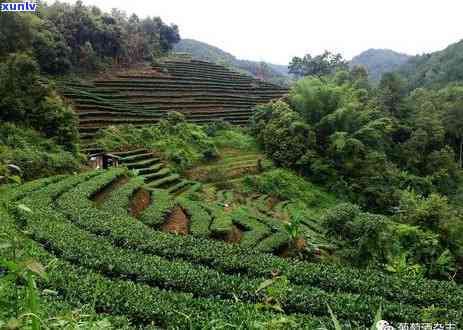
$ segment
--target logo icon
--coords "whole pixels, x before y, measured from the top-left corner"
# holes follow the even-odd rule
[[[394,330],[394,326],[393,328],[388,322],[384,320],[381,320],[377,322],[376,325],[377,330]]]
[[[35,12],[37,8],[37,3],[33,2],[30,2],[26,1],[28,2],[10,3],[0,3],[0,11],[3,12]]]

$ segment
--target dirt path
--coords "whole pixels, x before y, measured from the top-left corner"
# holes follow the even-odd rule
[[[131,215],[136,218],[139,218],[142,212],[150,205],[151,201],[151,197],[149,192],[144,189],[139,189],[133,196],[130,202],[129,208],[130,212]]]
[[[113,181],[108,185],[94,195],[91,199],[95,202],[96,206],[96,207],[100,207],[109,196],[111,192],[127,183],[129,180],[129,178],[125,176],[122,176]]]
[[[177,207],[172,213],[169,217],[167,221],[162,225],[161,230],[165,232],[174,233],[181,235],[187,235],[188,233],[188,223],[189,221],[186,215],[183,210],[179,207]]]

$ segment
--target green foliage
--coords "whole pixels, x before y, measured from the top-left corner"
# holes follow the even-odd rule
[[[414,261],[426,265],[428,274],[433,276],[442,277],[453,277],[458,270],[456,259],[462,256],[462,250],[463,242],[460,236],[454,232],[459,230],[463,227],[463,223],[456,211],[451,208],[446,198],[436,194],[432,194],[427,197],[423,197],[412,191],[404,191],[401,196],[399,208],[395,217],[396,221],[406,225],[399,225],[397,231],[399,240],[403,246],[408,248]]]
[[[75,145],[78,141],[77,120],[74,113],[53,91],[50,87],[43,84],[40,79],[36,62],[28,56],[23,54],[11,55],[6,62],[0,64],[0,120],[9,122],[13,122],[27,127],[31,127],[41,132],[46,136],[55,140],[58,144],[63,145],[68,151],[76,151]]]
[[[176,325],[184,326],[186,321],[198,325],[211,320],[211,312],[218,318],[234,323],[243,320],[266,321],[277,316],[271,311],[252,312],[254,302],[270,299],[275,307],[279,305],[283,311],[300,313],[297,321],[303,324],[310,324],[311,317],[302,314],[326,315],[325,303],[329,303],[342,319],[349,319],[364,324],[371,322],[369,311],[373,306],[379,306],[385,299],[374,296],[339,293],[335,287],[326,291],[306,285],[313,280],[327,286],[327,281],[320,281],[320,277],[335,277],[331,283],[338,285],[343,279],[332,266],[306,263],[297,263],[263,254],[257,254],[228,244],[189,237],[180,237],[151,230],[126,215],[109,213],[92,207],[89,197],[120,175],[121,171],[117,169],[111,171],[92,173],[70,178],[30,194],[23,201],[35,211],[31,216],[19,211],[16,215],[26,227],[32,238],[39,242],[47,242],[47,251],[60,251],[60,256],[49,273],[49,286],[54,290],[59,290],[65,298],[75,302],[93,301],[97,308],[111,309],[115,313],[141,317],[146,321],[152,320],[164,326]],[[387,318],[393,320],[404,320],[420,312],[420,308],[403,302],[397,303],[387,301],[384,313]],[[383,277],[361,272],[358,277],[346,276],[345,281],[351,285],[366,285],[365,279],[384,281]],[[275,271],[284,272],[281,277],[256,292],[268,274]],[[190,321],[185,319],[168,310],[181,310],[190,317]],[[447,309],[448,314],[456,319],[461,318],[458,311]],[[369,291],[383,288],[368,283]],[[238,302],[224,301],[216,297],[228,299],[235,297]],[[56,209],[46,207],[56,199]],[[42,252],[40,257],[45,260],[51,259]],[[387,292],[401,287],[391,285]],[[410,300],[413,285],[406,297]],[[209,267],[197,265],[206,262]],[[178,293],[177,289],[191,294]],[[196,262],[188,262],[184,259],[192,259]],[[177,259],[180,252],[183,260]],[[86,209],[78,214],[74,211]]]
[[[287,104],[281,101],[277,101],[266,105],[258,106],[253,117],[253,131],[256,133],[257,141],[263,144],[266,153],[279,165],[287,167],[295,166],[306,154],[308,149],[314,142],[314,136],[310,126],[304,124],[301,116],[291,110]]]
[[[108,198],[103,201],[102,209],[115,212],[119,212],[122,214],[129,213],[131,201],[136,192],[139,190],[144,183],[144,178],[140,176],[135,176],[130,178],[128,182],[122,186],[111,192]]]
[[[167,191],[161,190],[157,190],[152,192],[151,191],[151,196],[152,202],[143,212],[140,217],[140,221],[149,226],[155,228],[159,228],[167,219],[168,215],[172,212],[176,205],[174,198]]]
[[[104,130],[97,139],[97,143],[102,146],[105,150],[114,150],[134,146],[140,146],[150,150],[155,150],[161,153],[162,157],[172,163],[176,170],[182,171],[197,162],[216,157],[217,151],[212,139],[208,137],[203,127],[190,123],[186,122],[183,117],[177,118],[181,114],[175,115],[170,114],[170,117],[165,120],[161,121],[159,125],[153,126],[146,126],[142,128],[135,128],[131,126],[126,126],[110,127]]]
[[[463,73],[461,63],[462,63],[461,54],[463,50],[463,41],[458,42],[450,45],[444,50],[412,57],[401,69],[402,74],[407,78],[410,90],[420,87],[442,87],[453,82],[458,82],[463,80]]]
[[[277,103],[264,105],[257,108],[252,121],[253,132],[266,152],[277,164],[292,168],[318,182],[327,184],[330,189],[347,196],[353,201],[370,210],[389,213],[397,205],[400,191],[411,187],[424,194],[436,192],[449,196],[455,194],[461,184],[461,172],[455,159],[459,160],[462,146],[458,131],[460,93],[457,87],[447,88],[438,92],[417,90],[407,97],[402,79],[396,74],[385,74],[377,90],[372,90],[364,83],[365,75],[359,69],[350,72],[340,71],[333,77],[316,78],[310,77],[298,81],[290,91],[289,98],[290,107]],[[313,138],[304,140],[304,132]],[[283,109],[281,114],[277,108]]]
[[[448,204],[447,198],[444,197],[437,194],[432,194],[426,198],[417,194],[413,191],[403,191],[400,200],[398,215],[398,221],[419,226],[436,231],[447,221],[453,217],[453,213]]]
[[[72,69],[76,71],[94,71],[112,63],[118,63],[131,64],[151,59],[169,51],[180,38],[177,25],[167,25],[158,17],[147,17],[140,20],[135,14],[129,18],[123,13],[117,10],[112,10],[110,14],[102,12],[99,8],[92,6],[85,6],[80,0],[73,5],[57,2],[50,5],[40,3],[38,10],[39,15],[28,14],[20,15],[5,13],[2,17],[0,40],[4,46],[0,52],[0,58],[15,52],[27,51],[34,55],[42,71],[51,74],[63,74]],[[10,38],[13,34],[17,38]]]
[[[258,305],[258,308],[266,308],[273,309],[277,311],[284,312],[282,308],[281,303],[289,293],[289,283],[288,279],[284,276],[276,276],[272,278],[267,280],[266,280],[260,284],[256,291],[257,294],[261,291],[265,292],[264,300],[262,304]]]
[[[323,221],[328,233],[341,241],[341,249],[336,252],[347,260],[359,265],[377,265],[385,262],[392,251],[392,237],[390,227],[390,220],[383,216],[361,212],[357,206],[348,203],[344,204],[340,204],[329,210],[324,217]]]
[[[0,50],[0,59],[8,54],[25,51],[28,49],[33,39],[33,32],[35,23],[38,19],[37,16],[31,13],[24,13],[20,16],[13,12],[3,12],[0,22],[0,43],[2,46]],[[5,2],[15,2],[11,0],[6,0]],[[17,36],[14,38],[10,37],[13,35]]]
[[[226,148],[228,147],[241,150],[244,150],[248,152],[257,149],[257,146],[254,138],[248,134],[243,129],[234,127],[227,127],[226,129],[218,130],[213,134],[213,140],[215,144],[218,148]]]
[[[13,164],[19,167],[20,172],[16,174],[26,181],[42,177],[66,173],[71,173],[78,170],[80,166],[80,160],[73,154],[64,150],[52,140],[46,138],[42,135],[31,129],[21,128],[11,124],[0,124],[0,131],[0,162],[4,167],[8,164]]]
[[[343,69],[347,67],[347,63],[346,62],[339,53],[335,54],[325,51],[323,54],[312,57],[309,53],[302,58],[294,57],[288,65],[289,69],[289,73],[291,73],[298,77],[309,76],[318,76],[318,77],[326,75],[333,73],[338,69]]]
[[[192,200],[184,197],[177,198],[179,204],[188,216],[189,220],[189,231],[191,235],[202,237],[208,237],[210,234],[210,227],[212,220],[212,216],[207,212],[207,208],[203,202],[197,201]]]
[[[29,324],[32,330],[40,330],[40,310],[39,295],[36,283],[35,276],[46,278],[45,268],[39,263],[32,260],[28,260],[24,262],[19,262],[16,259],[17,251],[19,242],[13,236],[7,240],[0,241],[0,249],[4,250],[7,249],[12,249],[12,258],[5,258],[0,255],[0,267],[5,269],[7,275],[0,277],[0,288],[2,288],[2,292],[8,292],[9,289],[13,288],[15,292],[10,306],[5,306],[15,311],[15,318],[8,321],[9,325],[17,324],[17,327],[22,327]],[[25,212],[31,213],[30,209],[23,205],[18,205],[18,207]],[[22,289],[15,284],[22,281],[26,283]]]
[[[318,206],[331,205],[335,200],[334,196],[323,191],[303,178],[288,170],[282,169],[274,169],[266,172],[260,175],[245,177],[245,184],[252,190],[265,194],[271,195],[283,200],[289,200],[289,199],[301,201],[306,205],[311,206],[317,205]]]
[[[3,274],[0,278],[0,288],[2,292],[0,299],[0,329],[32,329],[55,328],[90,329],[113,329],[110,318],[98,317],[95,312],[84,307],[80,310],[73,309],[63,301],[53,300],[58,292],[48,289],[43,289],[42,285],[38,285],[49,279],[48,272],[51,262],[46,267],[29,255],[35,255],[30,249],[30,243],[26,242],[22,236],[9,228],[11,224],[3,223],[2,233],[6,238],[0,237],[0,264]],[[32,211],[21,203],[14,206],[26,214],[32,215]],[[122,328],[127,328],[128,320],[122,321],[120,317],[114,325],[118,324]],[[0,212],[4,221],[10,221],[2,206]]]
[[[293,217],[290,222],[284,224],[284,228],[285,228],[290,238],[291,245],[293,245],[294,246],[298,238],[300,238],[301,232],[301,218],[299,217]]]
[[[290,92],[290,103],[294,109],[302,115],[309,124],[314,125],[320,122],[322,118],[338,109],[343,104],[343,90],[338,86],[324,82],[320,78],[309,77],[308,78],[302,79],[295,83]]]
[[[406,95],[406,82],[402,79],[400,75],[396,73],[385,73],[382,77],[379,84],[379,99],[385,111],[389,112],[392,116],[399,117],[403,116],[402,114],[403,110],[402,107],[405,95]]]
[[[26,192],[24,203],[34,211],[32,215],[19,210],[14,213],[34,240],[48,244],[31,244],[35,255],[46,264],[51,260],[55,260],[48,272],[49,280],[46,284],[52,290],[59,291],[63,298],[74,303],[92,302],[100,310],[111,310],[113,314],[126,315],[137,323],[153,322],[164,327],[196,325],[200,327],[214,318],[232,323],[267,322],[283,317],[294,317],[298,327],[310,327],[319,320],[308,315],[327,316],[326,303],[333,307],[333,312],[343,320],[350,320],[363,325],[372,323],[371,309],[384,305],[384,318],[394,321],[402,321],[421,314],[424,301],[426,307],[434,304],[453,320],[461,320],[461,288],[453,283],[424,280],[416,282],[396,276],[380,274],[376,271],[356,269],[337,265],[296,262],[243,249],[236,245],[187,236],[181,237],[152,230],[125,214],[107,212],[93,207],[90,197],[124,172],[119,169],[109,171],[87,173],[50,184],[49,180],[41,180],[42,189],[36,190],[38,183],[20,189]],[[255,303],[275,296],[285,314],[276,313],[272,309],[255,312]],[[256,289],[272,273],[287,279],[255,293]],[[16,194],[2,194],[0,198],[7,199]],[[189,317],[177,314],[173,310],[180,310]],[[60,251],[58,259],[49,253]]]

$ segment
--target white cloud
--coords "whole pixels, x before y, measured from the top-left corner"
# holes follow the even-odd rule
[[[414,54],[439,50],[463,38],[460,21],[460,17],[463,12],[463,2],[455,0],[331,0],[284,1],[270,0],[236,0],[232,1],[214,0],[189,1],[185,0],[111,0],[83,0],[85,4],[96,5],[106,10],[116,8],[142,16],[160,16],[165,22],[179,24],[181,36],[207,42],[244,59],[263,60],[286,65],[293,56],[300,56],[306,53],[319,54],[325,49],[340,52],[348,59],[369,48],[387,48],[410,54]],[[64,0],[74,4],[75,0]]]

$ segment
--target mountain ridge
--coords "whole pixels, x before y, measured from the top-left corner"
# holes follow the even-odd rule
[[[288,67],[284,65],[274,64],[262,61],[256,61],[240,59],[233,55],[217,47],[204,42],[192,39],[183,39],[174,45],[173,51],[176,52],[187,53],[191,54],[193,58],[212,62],[230,67],[241,72],[249,74],[257,78],[282,85],[288,85],[291,80],[291,77],[288,71]]]
[[[402,53],[400,53],[390,49],[379,49],[371,48],[353,57],[351,61],[349,61],[349,65],[351,68],[358,65],[364,66],[367,70],[370,78],[373,82],[378,82],[381,78],[382,74],[389,72],[393,72],[399,70],[412,56]]]

